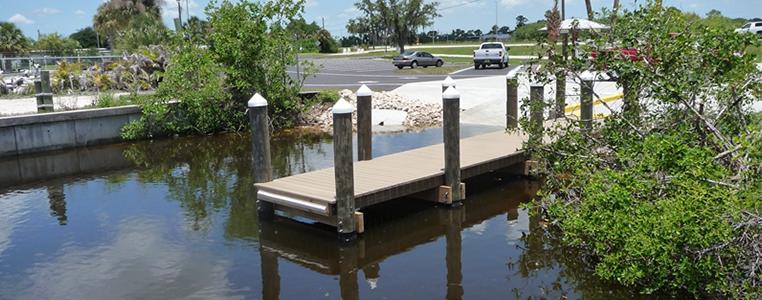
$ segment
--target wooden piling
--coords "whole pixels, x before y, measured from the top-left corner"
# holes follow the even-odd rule
[[[42,71],[40,75],[40,80],[35,82],[35,90],[36,94],[37,106],[38,113],[52,112],[54,111],[54,107],[52,91],[50,83],[50,71]],[[37,87],[39,82],[39,88]]]
[[[363,161],[372,159],[372,91],[366,85],[362,85],[356,92],[357,98],[357,132],[358,140],[357,142],[358,160]]]
[[[593,95],[594,81],[589,78],[585,78],[581,81],[580,116],[580,125],[581,129],[589,132],[592,128],[593,112]]]
[[[254,183],[262,183],[272,181],[272,170],[270,146],[270,140],[268,116],[268,103],[258,92],[247,102],[248,110],[248,114],[251,130],[252,156],[252,168]],[[265,201],[257,200],[257,208],[260,218],[270,219],[274,214],[274,208],[272,203]]]
[[[337,223],[338,231],[340,239],[344,241],[350,241],[356,238],[356,226],[355,213],[354,190],[353,157],[352,152],[352,116],[353,108],[351,104],[342,98],[333,107],[333,130],[334,152],[334,172],[336,193]]]
[[[537,126],[539,128],[543,128],[544,92],[544,86],[536,84],[530,87],[530,121],[533,126]]]
[[[447,220],[445,236],[445,240],[446,247],[445,251],[447,287],[446,292],[446,299],[463,299],[464,291],[462,284],[462,237],[461,233],[465,216],[465,207],[447,211]]]
[[[506,129],[514,129],[518,128],[518,83],[517,74],[521,67],[519,67],[509,72],[506,76]]]
[[[443,93],[450,87],[455,87],[455,81],[449,76],[448,75],[442,83],[442,93]]]
[[[460,95],[454,86],[448,88],[443,94],[443,130],[445,167],[444,171],[445,175],[445,185],[449,187],[453,206],[458,206],[465,196],[462,192],[460,161],[460,128],[459,124],[460,104]]]
[[[566,76],[565,71],[559,71],[556,77],[556,88],[555,103],[554,110],[552,116],[554,118],[562,118],[565,114],[565,109],[566,103],[565,99],[566,93]],[[566,56],[566,53],[563,54]]]

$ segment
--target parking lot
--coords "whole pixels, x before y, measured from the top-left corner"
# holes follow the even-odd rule
[[[411,73],[409,67],[399,71],[392,64],[390,59],[375,57],[338,57],[336,58],[313,58],[307,59],[318,68],[317,72],[305,80],[303,90],[338,89],[355,89],[364,84],[377,91],[383,91],[392,90],[404,84],[417,82],[441,80],[445,78],[448,74],[430,75]],[[515,66],[503,69],[492,68],[476,70],[471,65],[463,65],[463,68],[448,75],[454,78],[475,78],[488,76],[505,75]],[[296,67],[292,67],[289,72],[296,77],[297,72]],[[449,65],[445,58],[445,66]],[[300,73],[304,70],[300,66]]]

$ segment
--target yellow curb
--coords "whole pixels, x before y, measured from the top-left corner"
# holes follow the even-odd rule
[[[623,94],[621,93],[597,99],[593,102],[593,106],[595,106],[604,103],[608,103],[623,99]],[[571,113],[580,110],[581,105],[582,104],[579,103],[575,104],[566,106],[565,111],[567,113]]]

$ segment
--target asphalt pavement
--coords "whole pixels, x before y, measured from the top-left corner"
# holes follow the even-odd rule
[[[317,68],[317,72],[311,75],[306,79],[302,89],[307,90],[336,89],[356,89],[365,84],[375,91],[389,91],[408,83],[444,80],[448,75],[427,75],[408,73],[411,69],[407,68],[399,70],[391,64],[391,60],[378,57],[340,57],[338,58],[329,58],[307,59]],[[464,65],[462,69],[448,74],[455,79],[476,78],[507,74],[514,66],[502,69],[492,68],[476,70],[472,66],[468,67]],[[297,76],[297,67],[291,67],[289,71],[292,76]],[[303,70],[305,66],[300,66],[299,75]]]

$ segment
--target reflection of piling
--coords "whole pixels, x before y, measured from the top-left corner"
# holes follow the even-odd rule
[[[459,124],[460,104],[460,94],[454,87],[450,87],[443,93],[443,129],[445,168],[445,183],[450,189],[452,204],[457,205],[464,197],[461,188],[460,151],[460,128]]]
[[[445,80],[442,83],[442,93],[443,93],[450,87],[456,88],[455,87],[455,81],[449,76],[447,76]]]
[[[357,99],[357,112],[358,160],[362,161],[372,159],[372,99],[372,91],[366,85],[362,85],[356,93]]]
[[[34,82],[37,104],[37,109],[38,113],[50,112],[54,111],[53,97],[51,88],[50,83],[50,72],[46,70],[41,72],[40,80]]]
[[[518,81],[516,77],[516,71],[511,71],[506,76],[506,89],[507,93],[506,98],[506,129],[516,129],[518,126]],[[516,70],[521,69],[520,68],[514,69]]]
[[[252,167],[254,183],[262,183],[272,181],[272,169],[270,149],[270,142],[268,116],[268,102],[257,92],[248,102],[248,113],[251,130],[252,156]],[[274,209],[272,203],[258,200],[257,205],[260,217],[269,218],[274,214]]]
[[[63,185],[59,184],[58,185],[48,186],[47,189],[49,201],[50,212],[51,216],[56,217],[60,225],[67,225],[68,219],[66,213],[67,210],[64,189]]]
[[[278,255],[275,250],[264,247],[262,242],[259,243],[260,265],[260,271],[262,283],[262,300],[275,300],[279,299],[280,289],[280,279],[278,261]],[[270,233],[275,230],[273,224],[270,222],[260,222],[259,225],[260,233],[259,238],[265,235],[261,233]]]
[[[341,297],[344,300],[352,300],[359,299],[359,287],[357,279],[358,251],[357,243],[353,243],[339,248],[339,282]]]
[[[456,209],[447,211],[448,215],[445,235],[446,241],[446,265],[447,275],[446,273],[447,282],[446,299],[462,299],[464,292],[462,285],[462,239],[461,232],[464,219],[464,214],[462,209]]]
[[[351,104],[342,98],[333,107],[333,117],[334,161],[337,215],[338,219],[337,225],[339,234],[342,240],[353,240],[356,236],[356,223],[354,217],[355,212],[354,193],[354,186],[352,144],[352,116],[353,108]]]
[[[588,132],[592,129],[593,110],[593,94],[594,82],[590,78],[586,78],[581,81],[580,115],[580,125],[582,129]]]

